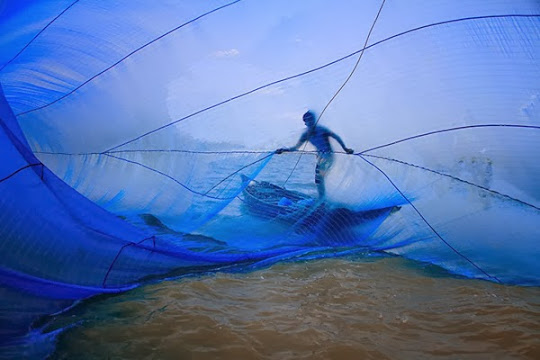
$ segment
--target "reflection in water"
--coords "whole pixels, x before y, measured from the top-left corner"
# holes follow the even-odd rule
[[[498,285],[493,283],[453,277],[436,268],[398,258],[365,258],[332,259],[275,265],[270,268],[246,274],[223,273],[150,285],[118,296],[93,299],[55,320],[59,324],[74,320],[80,323],[61,336],[54,358],[64,359],[111,358],[142,359],[406,359],[493,359],[540,359],[540,289]]]

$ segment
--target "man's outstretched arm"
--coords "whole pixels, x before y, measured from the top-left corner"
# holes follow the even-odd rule
[[[298,150],[307,140],[307,137],[305,133],[300,137],[300,138],[297,143],[297,144],[292,147],[286,148],[280,148],[275,151],[278,154],[280,154],[284,152],[290,152]]]
[[[338,135],[331,131],[329,131],[329,136],[334,138],[341,146],[346,153],[351,154],[355,151],[354,150],[350,148],[347,148],[345,144],[341,138]]]

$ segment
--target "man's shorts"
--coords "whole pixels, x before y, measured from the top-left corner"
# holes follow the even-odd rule
[[[321,183],[321,182],[331,167],[333,163],[333,157],[331,156],[318,156],[317,159],[317,164],[315,170],[315,183],[317,184]]]

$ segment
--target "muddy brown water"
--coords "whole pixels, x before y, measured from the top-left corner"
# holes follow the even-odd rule
[[[78,325],[66,331],[59,340],[54,359],[413,359],[540,359],[540,288],[511,286],[454,277],[439,270],[399,258],[377,259],[329,259],[298,263],[278,264],[269,268],[249,273],[220,273],[154,284],[119,295],[95,299],[79,306],[76,318]]]

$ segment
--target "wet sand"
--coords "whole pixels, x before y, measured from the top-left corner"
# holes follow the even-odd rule
[[[269,268],[245,274],[222,273],[153,284],[121,295],[102,297],[85,302],[64,316],[79,324],[68,330],[60,337],[54,359],[369,359],[540,359],[540,288],[527,288],[454,277],[437,268],[398,258],[350,258],[321,260],[299,263],[278,264]]]

